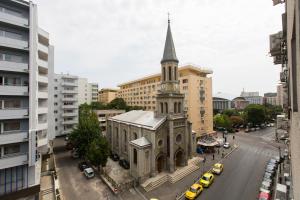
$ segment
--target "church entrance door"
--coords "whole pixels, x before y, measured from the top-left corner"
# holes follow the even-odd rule
[[[184,155],[182,150],[178,150],[175,155],[175,159],[176,167],[181,166],[183,166],[184,160]]]
[[[156,161],[157,169],[158,173],[162,172],[164,169],[165,164],[164,161],[165,163],[164,157],[165,156],[162,155],[158,156]]]

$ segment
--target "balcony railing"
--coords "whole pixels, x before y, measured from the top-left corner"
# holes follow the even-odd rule
[[[21,40],[9,38],[8,37],[0,36],[0,46],[3,46],[16,49],[24,50],[28,50],[28,41]]]
[[[38,45],[38,50],[46,54],[48,54],[48,47],[40,43]]]
[[[23,84],[3,84],[5,85],[0,85],[0,95],[10,95],[23,96],[27,96],[29,95],[28,90],[28,86]]]
[[[7,108],[5,109],[0,109],[0,120],[13,119],[17,119],[28,118],[28,108]]]
[[[37,62],[39,67],[48,68],[48,62],[41,59],[37,59],[39,60]]]
[[[28,73],[28,64],[26,63],[21,63],[10,61],[0,61],[0,70],[5,71],[17,72],[21,72]]]
[[[12,131],[6,131],[0,134],[0,145],[8,144],[13,143],[17,143],[21,142],[28,141],[28,132],[26,131],[19,130],[16,130]]]
[[[8,13],[0,12],[0,21],[18,26],[27,27],[29,26],[28,19],[24,18],[23,18],[9,14]]]
[[[5,155],[1,157],[0,158],[0,169],[10,168],[11,167],[27,164],[28,162],[28,152],[19,152],[21,153],[9,154]]]

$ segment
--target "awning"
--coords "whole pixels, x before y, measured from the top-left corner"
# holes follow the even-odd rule
[[[197,144],[203,146],[211,147],[215,146],[219,144],[217,141],[212,142],[198,141]]]

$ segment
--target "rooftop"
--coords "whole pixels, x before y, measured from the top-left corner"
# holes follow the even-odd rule
[[[109,120],[120,122],[133,125],[142,127],[147,129],[156,130],[166,119],[166,117],[155,117],[153,111],[133,110],[134,111],[127,112],[110,118]]]
[[[151,145],[151,143],[146,139],[148,138],[142,137],[139,138],[130,142],[132,144],[139,147],[146,147]]]

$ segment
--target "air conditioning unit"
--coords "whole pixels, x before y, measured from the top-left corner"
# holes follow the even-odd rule
[[[277,56],[281,54],[281,41],[283,36],[283,32],[281,30],[280,32],[270,35],[270,52],[271,56]]]

